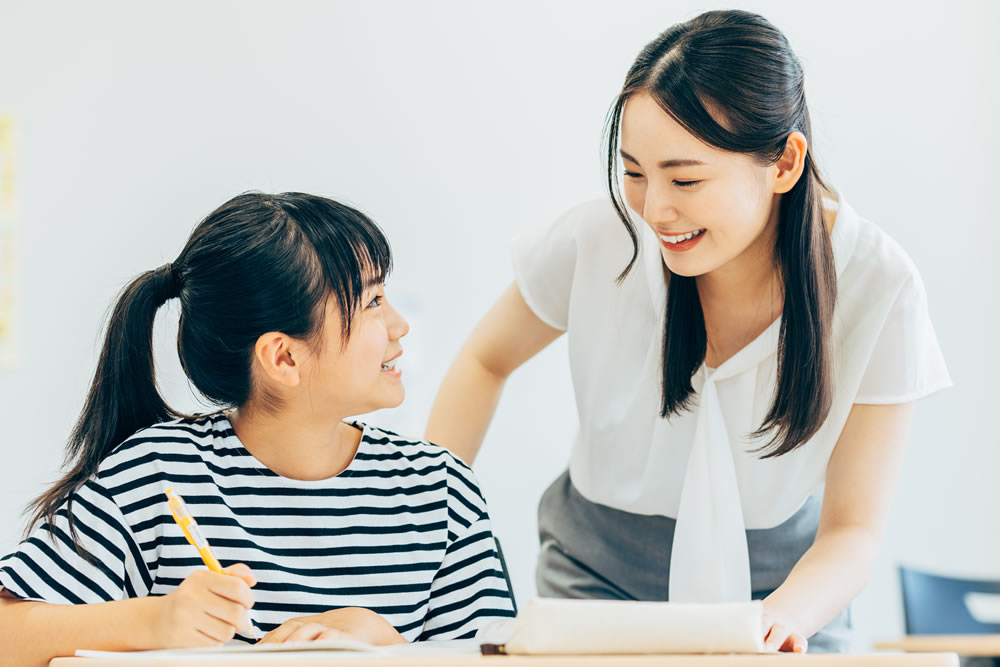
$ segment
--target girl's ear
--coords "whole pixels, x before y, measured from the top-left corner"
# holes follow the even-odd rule
[[[779,194],[786,193],[792,189],[801,177],[804,170],[808,146],[807,140],[801,132],[796,131],[791,133],[786,141],[785,151],[776,164],[771,167],[775,172],[774,193]]]
[[[302,367],[297,357],[301,355],[302,348],[299,343],[283,333],[277,332],[269,332],[260,336],[255,344],[254,353],[254,359],[263,378],[280,386],[289,387],[295,387],[299,385],[302,379]]]

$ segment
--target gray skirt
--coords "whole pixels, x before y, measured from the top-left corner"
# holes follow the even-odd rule
[[[668,600],[669,570],[675,520],[667,517],[642,515],[618,510],[589,501],[576,490],[567,471],[547,489],[540,502],[538,523],[541,548],[536,573],[537,593],[543,597],[630,600]],[[800,558],[813,543],[819,522],[820,503],[811,497],[790,519],[769,530],[746,530],[749,556],[753,599],[763,599],[780,585]],[[850,649],[851,627],[849,609],[844,610],[824,628],[808,639],[810,652],[846,652]]]

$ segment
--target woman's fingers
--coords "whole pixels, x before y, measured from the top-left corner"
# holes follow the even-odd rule
[[[773,623],[765,636],[764,647],[764,651],[775,652],[787,652],[804,653],[807,651],[808,643],[804,636],[793,631],[782,623]]]
[[[788,629],[781,623],[773,623],[765,636],[764,643],[764,650],[770,652],[778,652],[784,644],[790,633]]]

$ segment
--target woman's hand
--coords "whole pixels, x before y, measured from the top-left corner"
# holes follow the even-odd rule
[[[805,653],[809,644],[804,636],[796,631],[788,624],[765,612],[763,616],[764,650],[768,652],[786,652]]]
[[[291,619],[268,633],[259,643],[263,644],[326,639],[348,639],[378,645],[405,643],[405,639],[380,615],[368,609],[356,607],[331,610],[318,615]]]
[[[250,628],[248,612],[254,605],[254,599],[250,588],[257,583],[248,566],[241,564],[235,564],[225,568],[227,575],[204,570],[197,570],[189,576],[172,592],[158,599],[157,615],[152,626],[154,633],[154,645],[166,648],[199,647],[217,645],[232,639],[237,631],[246,631]]]

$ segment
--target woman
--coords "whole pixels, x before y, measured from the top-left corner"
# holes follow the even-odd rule
[[[801,68],[784,35],[763,18],[745,11],[709,12],[665,31],[639,53],[608,119],[607,166],[611,202],[586,203],[514,245],[515,281],[475,329],[447,375],[431,414],[426,436],[470,461],[477,454],[506,376],[566,331],[579,420],[569,468],[541,498],[538,588],[542,596],[689,601],[764,599],[766,649],[844,651],[849,647],[848,606],[870,574],[902,458],[913,401],[951,384],[932,330],[921,280],[906,254],[876,226],[860,218],[821,178],[811,152],[811,133]],[[618,158],[624,165],[624,201],[619,183]],[[633,223],[625,203],[643,222]]]

